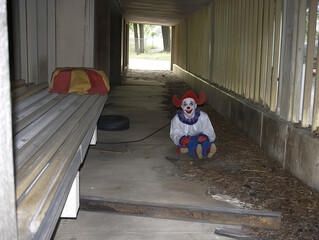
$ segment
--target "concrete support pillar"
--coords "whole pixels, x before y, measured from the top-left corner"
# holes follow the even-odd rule
[[[95,21],[94,36],[94,68],[104,71],[110,79],[110,60],[111,62],[110,53],[110,38],[111,28],[110,24],[111,20],[111,0],[95,0],[95,18],[94,23]]]
[[[48,14],[47,12],[48,18],[48,44],[47,42],[48,47],[47,52],[48,50],[48,60],[47,58],[48,64],[48,74],[47,79],[49,83],[53,71],[55,70],[56,66],[56,6],[56,1],[54,0],[48,0]]]
[[[119,7],[117,2],[116,1],[112,1],[111,7],[110,26],[110,81],[111,85],[121,85],[122,83],[121,72],[121,56],[122,56],[121,52],[122,46],[121,47],[122,39],[122,17],[120,7]]]
[[[38,64],[38,22],[37,1],[35,0],[29,0],[31,1],[26,1],[26,9],[27,15],[26,19],[27,29],[27,43],[28,53],[27,57],[28,75],[28,82],[31,83],[39,83]]]
[[[14,173],[12,138],[12,129],[10,88],[9,65],[8,36],[7,11],[6,0],[0,0],[0,80],[0,100],[2,104],[0,115],[0,135],[1,133],[0,144],[1,148],[0,155],[0,206],[1,204],[0,213],[1,217],[0,232],[0,239],[9,239],[13,240],[17,239],[17,228],[16,211],[15,196]]]

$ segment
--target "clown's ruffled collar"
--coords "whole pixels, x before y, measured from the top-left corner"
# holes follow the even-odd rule
[[[177,114],[179,118],[180,121],[186,124],[191,125],[195,124],[197,122],[200,115],[200,110],[201,109],[197,108],[195,110],[195,115],[194,117],[190,119],[186,118],[183,112],[184,111],[178,111]]]

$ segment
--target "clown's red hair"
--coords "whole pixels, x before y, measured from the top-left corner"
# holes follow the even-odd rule
[[[187,91],[181,99],[178,99],[177,95],[176,94],[174,95],[172,100],[173,104],[177,107],[181,107],[183,100],[187,98],[191,98],[194,99],[194,100],[197,105],[201,105],[202,104],[206,101],[206,97],[204,92],[200,91],[199,94],[199,98],[197,98],[196,94],[192,91]]]

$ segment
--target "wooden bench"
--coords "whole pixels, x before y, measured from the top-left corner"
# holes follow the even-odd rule
[[[19,239],[50,239],[63,209],[67,198],[80,166],[84,158],[92,137],[96,129],[97,122],[107,99],[107,95],[87,95],[50,93],[46,90],[40,90],[14,101],[13,116],[14,151],[15,165],[16,199]]]

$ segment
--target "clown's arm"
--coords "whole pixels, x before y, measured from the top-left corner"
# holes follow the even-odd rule
[[[184,130],[183,125],[178,118],[178,117],[176,114],[175,116],[171,121],[170,133],[170,137],[177,147],[178,146],[180,145],[180,141],[182,137],[186,136],[185,129]]]
[[[216,136],[212,125],[210,120],[208,116],[205,112],[201,112],[200,120],[201,124],[199,125],[202,129],[201,130],[202,134],[208,136],[209,140],[209,142],[214,142],[216,138]]]

